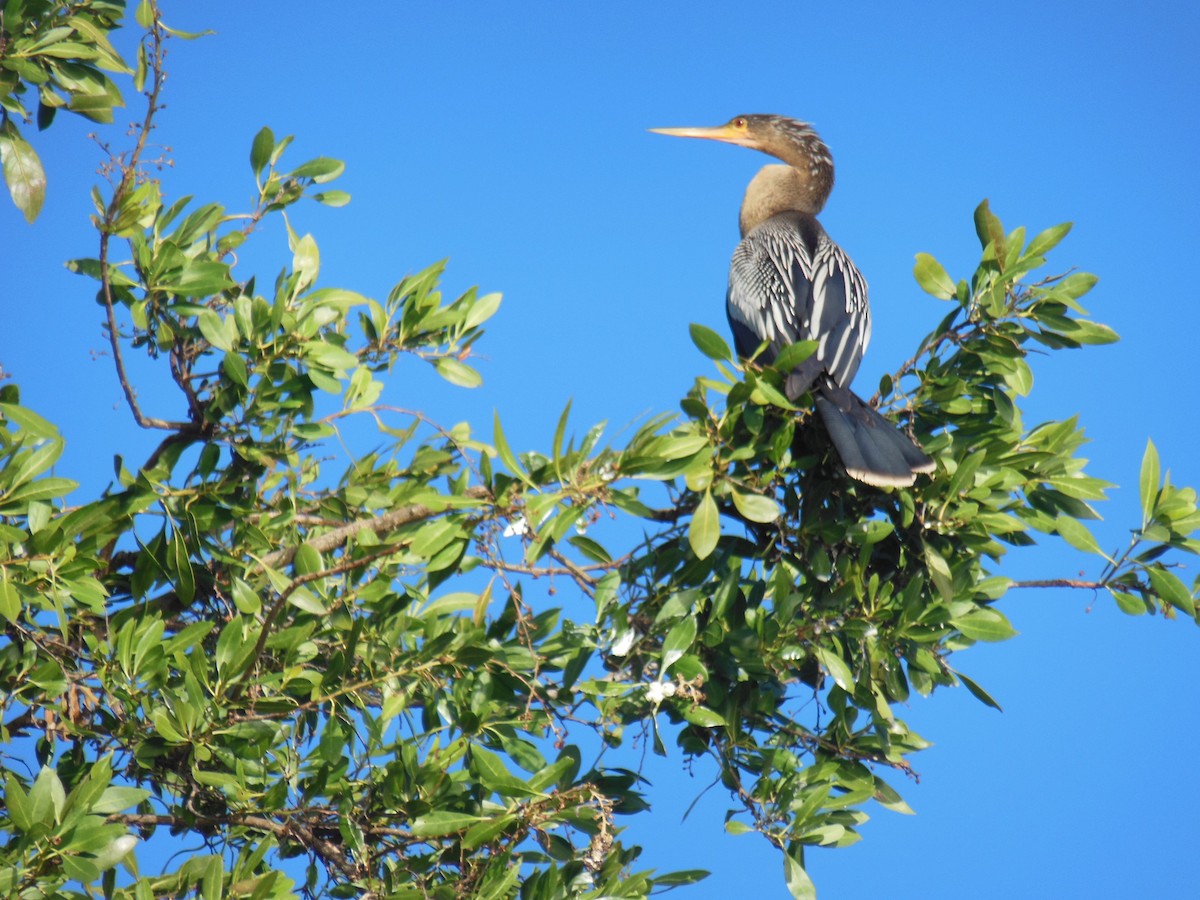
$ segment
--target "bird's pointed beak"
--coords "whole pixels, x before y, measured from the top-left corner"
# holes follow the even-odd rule
[[[656,128],[648,129],[653,133],[680,137],[710,139],[742,146],[752,147],[745,129],[739,130],[729,124],[712,127],[690,127]]]

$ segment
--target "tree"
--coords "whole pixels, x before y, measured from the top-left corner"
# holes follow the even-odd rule
[[[337,160],[285,163],[289,140],[262,129],[249,149],[257,203],[242,213],[187,199],[167,203],[145,155],[163,87],[167,28],[152,1],[135,13],[145,35],[130,68],[105,38],[124,10],[119,3],[7,3],[2,29],[7,182],[27,216],[36,187],[7,161],[30,156],[13,138],[20,93],[37,87],[42,106],[94,111],[95,81],[66,77],[100,58],[146,94],[143,123],[96,195],[97,254],[69,265],[95,284],[116,374],[135,422],[162,437],[147,460],[118,463],[113,487],[84,503],[54,467],[64,445],[54,425],[23,405],[16,385],[0,387],[0,688],[4,770],[0,890],[10,895],[213,896],[636,896],[703,875],[636,870],[640,848],[622,843],[618,818],[645,810],[629,735],[711,766],[732,799],[727,828],[758,833],[780,849],[792,894],[811,896],[804,848],[853,843],[868,800],[906,812],[898,787],[924,743],[896,714],[896,702],[958,682],[992,706],[986,690],[958,670],[958,652],[1013,635],[999,602],[1016,585],[1000,572],[1005,549],[1056,536],[1096,557],[1097,577],[1056,582],[1109,593],[1125,612],[1195,617],[1195,590],[1175,574],[1178,555],[1199,550],[1195,491],[1169,484],[1149,443],[1140,476],[1143,517],[1124,552],[1106,555],[1085,525],[1106,485],[1085,473],[1075,420],[1026,427],[1019,407],[1032,386],[1030,347],[1059,351],[1116,339],[1079,306],[1093,275],[1035,276],[1069,228],[1006,232],[984,202],[974,215],[982,256],[971,279],[954,281],[932,257],[918,256],[916,281],[948,304],[946,315],[880,389],[879,401],[906,422],[940,467],[910,490],[874,490],[844,477],[809,415],[782,396],[782,373],[813,349],[797,344],[770,369],[737,363],[721,336],[695,325],[691,335],[711,369],[682,400],[682,417],[664,413],[616,447],[596,427],[575,438],[565,409],[546,452],[515,452],[497,417],[486,440],[468,425],[443,426],[432,412],[380,406],[381,381],[402,353],[425,359],[444,379],[467,388],[480,383],[470,355],[501,298],[474,292],[443,299],[437,265],[400,281],[383,301],[321,283],[317,239],[288,230],[291,255],[273,281],[241,271],[236,253],[307,197],[340,206]],[[176,411],[145,410],[127,364],[135,353],[153,359],[177,389]],[[373,424],[385,447],[360,454],[344,472],[329,472],[324,448],[361,420]],[[183,850],[167,875],[141,875],[141,848]],[[539,587],[548,577],[578,594],[559,610]]]

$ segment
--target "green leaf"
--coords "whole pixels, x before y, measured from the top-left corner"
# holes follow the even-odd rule
[[[197,316],[197,326],[205,340],[215,348],[228,354],[234,349],[224,322],[219,314],[212,310],[205,309]]]
[[[933,296],[945,300],[951,299],[955,296],[956,286],[940,263],[932,255],[925,253],[917,253],[913,273],[915,279],[921,288]]]
[[[18,779],[13,774],[7,774],[5,781],[5,805],[10,819],[15,827],[22,832],[28,832],[36,823],[33,817],[33,809],[27,794],[22,787]]]
[[[1161,476],[1159,456],[1156,448],[1152,441],[1148,439],[1140,469],[1139,482],[1139,487],[1143,516],[1143,527],[1153,519],[1157,505],[1161,480]]]
[[[1055,293],[1061,293],[1073,299],[1077,299],[1091,290],[1099,280],[1097,276],[1091,273],[1083,272],[1074,272],[1052,286]]]
[[[49,439],[59,437],[58,429],[46,419],[29,409],[12,403],[0,402],[0,414],[4,419],[17,424],[21,428],[37,438]]]
[[[967,689],[974,696],[986,705],[1002,712],[1004,711],[997,701],[977,683],[972,679],[960,672],[955,671],[954,674]]]
[[[135,806],[151,795],[151,791],[140,788],[115,786],[106,788],[98,800],[90,807],[89,812],[96,814],[109,814],[121,812]]]
[[[694,345],[708,358],[718,361],[732,361],[732,352],[728,344],[719,334],[703,325],[692,323],[689,327],[689,332]]]
[[[250,156],[250,162],[254,175],[258,176],[267,165],[275,145],[273,131],[268,127],[264,126],[256,135],[252,144]]]
[[[984,199],[974,211],[974,220],[977,234],[982,248],[986,249],[989,244],[993,245],[995,259],[1002,263],[1006,256],[1004,231],[1001,222],[991,211],[988,199]]]
[[[690,650],[697,637],[697,624],[695,618],[689,615],[677,622],[669,631],[663,642],[662,655],[662,671],[666,671],[686,653]]]
[[[720,536],[719,512],[710,491],[706,489],[694,512],[689,526],[688,537],[689,543],[694,554],[701,559],[707,558],[716,547]]]
[[[46,178],[40,159],[33,149],[21,136],[13,122],[9,119],[0,129],[0,162],[5,180],[13,201],[29,223],[33,222],[40,212],[45,198]]]
[[[1074,328],[1068,332],[1064,332],[1066,336],[1072,338],[1082,344],[1087,345],[1105,345],[1115,343],[1120,340],[1119,336],[1110,326],[1088,320],[1073,320]]]
[[[1109,585],[1109,591],[1120,610],[1127,615],[1141,616],[1149,612],[1146,601],[1139,596],[1118,589]]]
[[[695,869],[693,870],[681,870],[654,876],[654,882],[656,886],[678,886],[698,883],[711,875],[710,871]]]
[[[461,327],[465,330],[473,329],[481,325],[495,315],[501,304],[503,296],[499,293],[489,293],[477,299],[471,306],[462,323]]]
[[[297,292],[302,291],[316,282],[319,274],[320,264],[319,250],[314,238],[311,234],[306,234],[295,243],[293,250],[293,271],[301,274],[296,287]]]
[[[784,853],[785,883],[794,900],[816,900],[817,896],[815,885],[803,867],[801,848],[793,852]]]
[[[64,787],[55,769],[44,765],[39,772],[29,793],[29,799],[32,817],[35,823],[49,824],[60,821],[66,798]]]
[[[229,275],[229,264],[209,260],[193,260],[171,278],[163,281],[158,287],[182,297],[201,298],[220,294],[235,286]]]
[[[485,821],[484,817],[462,813],[446,811],[435,811],[416,818],[411,823],[410,830],[414,837],[432,837],[452,834],[462,831],[479,822]]]
[[[451,383],[464,388],[475,388],[482,384],[483,379],[479,372],[473,368],[452,357],[440,357],[434,363],[435,369],[442,378]]]
[[[475,743],[470,750],[471,767],[477,774],[484,787],[505,797],[526,796],[538,796],[541,792],[531,788],[528,784],[511,773],[498,755]]]
[[[463,848],[469,850],[473,850],[482,845],[489,842],[512,826],[517,820],[515,815],[509,814],[480,822],[468,828],[462,842]]]
[[[345,191],[337,190],[330,190],[313,194],[311,198],[324,205],[333,208],[339,208],[348,204],[351,199],[351,195]]]
[[[1067,222],[1049,228],[1035,236],[1030,242],[1025,252],[1027,256],[1043,256],[1060,242],[1072,228],[1072,223]]]
[[[195,578],[189,557],[189,553],[181,530],[175,529],[172,531],[170,567],[178,598],[184,608],[190,605],[195,596]]]
[[[34,501],[51,499],[68,494],[78,487],[78,483],[71,480],[59,477],[46,477],[19,487],[6,495],[0,494],[0,504],[7,508],[16,505],[26,507]]]
[[[242,354],[227,352],[222,361],[222,369],[227,377],[234,383],[243,388],[249,388],[249,380],[247,367]]]
[[[511,473],[522,480],[532,489],[536,486],[525,471],[519,464],[507,441],[502,428],[498,412],[494,412],[494,428],[493,439],[496,451],[501,460]]]
[[[1156,564],[1147,570],[1151,584],[1156,594],[1172,606],[1193,617],[1196,613],[1194,600],[1190,591],[1184,583],[1173,573]]]
[[[329,158],[316,158],[305,163],[290,173],[292,178],[310,178],[316,183],[324,183],[336,179],[343,172],[345,167],[342,161]]]
[[[743,494],[735,490],[731,492],[734,505],[738,512],[748,520],[759,523],[771,523],[780,517],[780,508],[774,499],[760,495],[752,494]]]
[[[15,624],[19,619],[22,607],[21,597],[16,587],[9,582],[6,577],[0,580],[0,618]]]
[[[1058,533],[1070,545],[1076,549],[1086,552],[1104,556],[1104,554],[1095,538],[1087,527],[1077,520],[1061,512],[1056,519],[1056,529]]]
[[[783,348],[772,363],[772,367],[781,372],[787,373],[811,357],[819,347],[818,341],[798,341]]]
[[[951,619],[949,623],[965,636],[973,640],[992,642],[1002,641],[1015,636],[1017,632],[1003,614],[992,608],[978,608],[965,615]]]
[[[828,672],[838,686],[848,693],[853,693],[855,689],[855,682],[850,668],[840,656],[823,647],[817,646],[814,651],[823,668]]]
[[[727,724],[726,719],[715,711],[701,706],[690,706],[682,709],[682,717],[690,724],[707,728],[721,727]]]

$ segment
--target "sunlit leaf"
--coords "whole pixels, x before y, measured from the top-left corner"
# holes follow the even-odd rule
[[[956,286],[940,263],[932,255],[925,253],[917,253],[913,274],[915,279],[923,290],[935,297],[946,300],[953,298],[956,290]]]
[[[719,334],[703,325],[693,323],[688,326],[693,344],[706,356],[717,361],[728,361],[732,359],[732,352],[728,344]]]
[[[693,552],[698,558],[703,559],[710,555],[716,547],[720,536],[719,512],[710,491],[705,490],[692,516],[688,532],[688,540]]]
[[[21,211],[27,222],[33,223],[40,212],[45,198],[46,180],[40,159],[34,150],[21,136],[10,119],[0,126],[0,159],[6,184],[14,203]]]
[[[1152,440],[1148,440],[1141,464],[1139,478],[1139,488],[1144,524],[1153,519],[1158,500],[1161,478],[1159,456],[1156,448]]]

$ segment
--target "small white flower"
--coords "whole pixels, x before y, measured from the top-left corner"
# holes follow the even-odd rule
[[[635,629],[628,629],[618,637],[613,646],[610,654],[617,657],[624,657],[629,653],[639,636]]]
[[[871,625],[865,630],[864,636],[869,639],[874,638],[878,635],[878,630],[875,625]]]
[[[652,682],[646,686],[646,696],[647,700],[656,706],[662,702],[666,695],[664,689],[664,684],[661,682]]]
[[[581,516],[576,522],[574,527],[577,534],[582,536],[586,534],[587,528],[589,523],[586,516]]]
[[[673,697],[677,691],[677,686],[673,681],[663,682],[662,691],[666,698]]]
[[[616,475],[615,468],[612,463],[604,463],[598,471],[600,479],[605,482],[610,482],[615,479]]]
[[[502,533],[503,537],[519,537],[529,534],[530,530],[527,521],[523,515],[518,515],[511,520]]]

